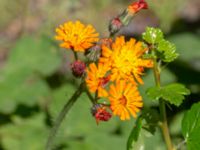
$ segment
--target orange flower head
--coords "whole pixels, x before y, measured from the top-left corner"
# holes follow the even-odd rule
[[[90,92],[95,93],[97,90],[98,94],[98,97],[107,97],[108,94],[106,90],[104,89],[107,84],[110,80],[110,76],[108,75],[106,76],[108,69],[109,69],[108,66],[104,65],[100,63],[98,65],[98,69],[94,62],[89,65],[89,69],[86,70],[87,74],[86,83],[90,91]]]
[[[141,10],[142,9],[147,9],[148,8],[148,4],[144,1],[146,0],[140,0],[136,2],[134,2],[130,5],[128,7],[128,12],[132,14],[134,14]]]
[[[79,21],[77,21],[74,23],[70,21],[71,22],[64,23],[64,25],[60,25],[56,30],[57,35],[55,36],[56,40],[59,40],[64,42],[60,44],[61,47],[69,49],[70,48],[74,50],[74,51],[78,51],[83,52],[94,45],[94,43],[98,41],[98,35],[99,35],[91,25],[88,25],[86,26]]]
[[[122,36],[117,38],[113,44],[111,49],[105,46],[102,49],[102,56],[99,61],[102,63],[109,65],[111,69],[111,80],[114,81],[114,80],[118,81],[121,79],[128,81],[131,81],[135,85],[137,80],[140,84],[144,84],[140,76],[143,74],[143,71],[145,67],[149,68],[153,66],[152,60],[148,59],[142,59],[142,55],[148,50],[147,48],[143,48],[142,43],[143,42],[136,42],[136,40],[132,38],[127,42],[125,42],[125,38]]]
[[[136,86],[130,83],[128,84],[123,80],[119,80],[121,81],[116,82],[116,85],[111,85],[110,88],[109,94],[110,96],[108,97],[110,101],[111,106],[110,106],[113,113],[115,115],[119,116],[121,120],[129,120],[131,114],[135,119],[137,115],[137,112],[139,112],[141,107],[143,106],[142,98],[139,93]]]

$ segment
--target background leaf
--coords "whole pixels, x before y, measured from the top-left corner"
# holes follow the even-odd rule
[[[49,39],[43,37],[40,39],[36,39],[32,37],[28,36],[24,36],[19,40],[13,49],[8,59],[7,66],[8,67],[25,67],[29,70],[33,70],[32,71],[41,73],[43,75],[47,76],[51,74],[56,71],[61,64],[61,57],[58,53],[58,52]]]
[[[137,142],[140,132],[140,131],[142,127],[142,118],[140,117],[138,117],[134,127],[133,128],[129,136],[127,143],[127,150],[131,150],[132,149],[132,145],[133,145]]]
[[[15,70],[16,69],[9,70],[9,67],[8,70],[4,70],[0,76],[2,80],[0,80],[0,112],[3,113],[8,114],[14,112],[14,111],[19,104],[21,104],[27,106],[33,106],[48,100],[50,97],[50,90],[46,82],[35,75],[31,74],[30,70],[25,69],[23,68],[19,69],[19,68]]]
[[[199,150],[200,148],[200,140],[199,142],[200,136],[200,103],[197,103],[193,105],[190,110],[187,111],[184,116],[182,123],[182,132],[184,137],[187,144],[187,149],[190,150]]]
[[[14,148],[16,150],[40,150],[44,149],[45,144],[48,131],[48,128],[44,125],[45,118],[44,114],[37,114],[39,115],[35,115],[27,119],[25,119],[15,116],[12,117],[13,124],[9,124],[2,127],[1,126],[0,132],[1,136],[2,144],[5,148],[10,150]]]

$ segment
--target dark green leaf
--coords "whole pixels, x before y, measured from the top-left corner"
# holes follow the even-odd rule
[[[32,106],[38,103],[43,102],[49,98],[50,93],[49,88],[45,81],[41,80],[41,79],[34,75],[31,75],[31,71],[26,69],[27,68],[10,68],[12,69],[8,68],[2,72],[0,76],[1,80],[0,81],[0,112],[5,113],[11,113],[14,111],[18,104],[22,104],[28,106]]]
[[[12,120],[13,124],[8,124],[0,128],[1,140],[3,147],[7,150],[13,150],[11,149],[20,150],[40,150],[44,149],[44,148],[48,133],[48,130],[44,122],[45,122],[45,118],[44,114],[39,114],[32,117],[30,117],[27,119],[23,119],[19,117],[15,116],[12,117]]]
[[[158,44],[157,50],[162,54],[160,57],[162,60],[162,61],[166,62],[170,62],[174,60],[178,57],[178,54],[176,52],[176,46],[168,41],[163,39],[164,40],[161,40]]]
[[[143,127],[145,129],[153,134],[155,133],[159,119],[159,113],[154,109],[144,109],[142,112],[142,119],[143,117],[146,122]]]
[[[162,87],[153,87],[148,89],[147,91],[147,95],[153,100],[159,100],[161,98],[169,102],[170,103],[175,105],[178,106],[181,104],[184,98],[184,95],[189,95],[190,93],[190,92],[185,86],[181,84],[176,83],[174,84],[170,84],[166,86]]]
[[[144,129],[142,128],[140,132],[139,136],[136,143],[135,142],[131,150],[152,150],[156,149],[157,150],[166,150],[164,142],[162,139],[162,135],[160,130],[155,130],[157,131],[153,134],[152,134]]]
[[[195,59],[196,59],[200,58],[200,37],[194,34],[190,33],[181,33],[183,34],[178,34],[171,36],[170,36],[169,40],[173,42],[176,45],[177,51],[180,55],[181,54],[179,58],[188,61],[186,62],[193,61]]]
[[[163,33],[160,29],[151,27],[147,27],[146,30],[142,35],[143,41],[144,39],[147,43],[151,44],[155,44],[160,42],[163,38]]]
[[[199,142],[200,136],[200,103],[197,103],[192,106],[190,110],[185,113],[182,123],[182,132],[184,137],[187,144],[187,149],[190,150],[199,150],[200,148],[200,140]]]
[[[131,150],[133,145],[137,142],[140,132],[140,131],[142,127],[142,118],[141,117],[137,117],[139,118],[137,119],[135,127],[134,126],[129,136],[127,143],[127,150]]]

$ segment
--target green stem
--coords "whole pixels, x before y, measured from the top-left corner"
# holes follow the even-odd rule
[[[77,101],[78,97],[82,94],[83,90],[84,81],[83,84],[82,82],[77,90],[72,96],[67,103],[66,103],[56,119],[55,123],[53,127],[50,132],[46,146],[46,150],[52,150],[52,144],[53,146],[54,139],[59,128],[64,118],[70,109],[71,107],[72,109],[73,104]]]
[[[169,132],[168,123],[167,125],[167,120],[166,109],[164,100],[160,99],[159,101],[159,105],[160,113],[161,122],[160,126],[163,134],[163,137],[167,146],[167,149],[170,150],[174,150],[171,140]],[[154,66],[153,70],[154,72],[154,76],[157,88],[158,87],[160,87],[160,66],[158,64],[156,59],[154,59]]]
[[[78,56],[77,52],[73,51],[74,56],[75,60],[78,60]]]
[[[86,87],[85,91],[89,98],[92,103],[94,104],[98,103],[96,101],[90,93]]]

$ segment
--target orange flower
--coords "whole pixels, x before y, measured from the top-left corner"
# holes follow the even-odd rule
[[[110,79],[110,75],[106,76],[106,74],[108,70],[108,66],[104,65],[100,63],[98,65],[98,69],[95,64],[96,63],[91,63],[89,66],[89,68],[90,70],[87,69],[87,74],[86,83],[90,91],[90,92],[95,93],[97,90],[98,94],[98,97],[107,97],[108,94],[106,90],[104,89],[106,85],[109,81]]]
[[[58,34],[54,37],[58,40],[63,41],[63,42],[60,46],[68,49],[71,48],[75,51],[77,51],[84,52],[86,48],[87,49],[93,46],[94,45],[93,43],[98,41],[98,33],[96,33],[95,29],[90,25],[85,26],[85,25],[78,21],[77,21],[74,23],[70,21],[71,22],[64,23],[64,25],[60,25],[60,27],[56,28],[56,33]]]
[[[141,10],[142,9],[147,9],[148,7],[147,2],[146,4],[145,0],[140,0],[136,2],[134,2],[130,5],[128,7],[128,12],[132,14],[134,14]]]
[[[142,43],[143,42],[136,42],[136,40],[132,38],[127,42],[125,42],[125,40],[123,36],[116,38],[116,41],[112,44],[112,48],[111,49],[105,46],[102,47],[102,56],[99,61],[102,63],[109,65],[111,69],[111,79],[112,81],[116,80],[118,81],[121,79],[128,81],[131,81],[135,85],[137,80],[140,84],[144,84],[140,76],[142,75],[145,67],[149,68],[153,66],[153,64],[152,60],[148,59],[142,59],[142,55],[148,50],[147,48],[143,48]]]
[[[122,80],[121,80],[116,83],[116,86],[112,85],[110,87],[109,95],[111,95],[107,98],[109,98],[111,106],[111,110],[112,110],[114,115],[118,115],[119,116],[121,120],[129,120],[130,118],[130,113],[135,119],[137,115],[137,113],[143,105],[142,98],[139,93],[137,89],[137,87],[130,83],[128,84],[126,84],[126,82]]]

